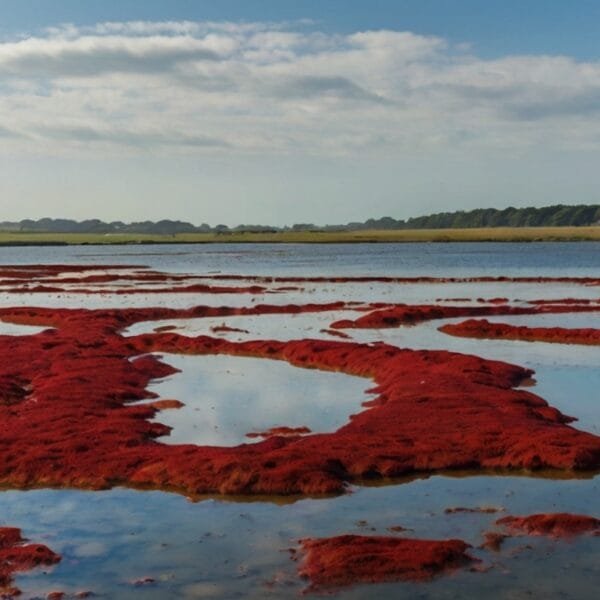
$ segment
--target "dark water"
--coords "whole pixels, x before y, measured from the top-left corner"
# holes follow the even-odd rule
[[[356,487],[341,497],[313,499],[208,498],[194,503],[176,494],[118,489],[102,492],[67,490],[0,491],[0,523],[21,527],[26,538],[46,543],[64,556],[56,568],[20,575],[16,581],[26,597],[45,597],[50,590],[76,591],[89,590],[104,598],[289,598],[299,595],[304,587],[287,552],[301,538],[353,533],[391,535],[387,528],[398,524],[413,529],[415,537],[434,538],[460,537],[476,547],[497,518],[506,514],[566,511],[600,516],[600,477],[558,480],[523,476],[491,476],[464,473],[462,477],[439,474],[428,478],[391,482],[375,487]],[[500,275],[600,276],[600,243],[511,244],[468,244],[250,245],[0,248],[0,264],[29,264],[34,263],[137,264],[171,272],[285,275],[342,275],[455,276]],[[361,585],[339,593],[340,598],[397,598],[596,599],[600,583],[600,538],[583,537],[569,542],[526,537],[509,540],[499,555],[472,550],[491,569],[485,573],[460,572],[425,584]],[[558,345],[466,340],[441,335],[433,323],[409,329],[356,332],[365,341],[383,340],[404,347],[445,348],[518,363],[537,369],[538,387],[532,389],[569,414],[580,417],[582,427],[597,433],[600,426],[600,349]],[[564,285],[494,286],[409,286],[399,290],[373,286],[311,288],[276,301],[326,301],[342,295],[367,301],[435,301],[437,297],[459,295],[493,297],[508,289],[510,298],[600,297],[600,289]],[[174,379],[181,395],[200,396],[207,391],[199,375],[206,366],[186,369]],[[66,296],[12,296],[0,293],[0,304],[22,303],[61,306]],[[286,338],[307,334],[305,321],[285,332],[277,320],[256,321],[257,329]],[[445,507],[498,507],[500,514],[444,514]],[[229,299],[193,295],[177,301],[184,304],[229,303]],[[76,300],[81,305],[103,306],[115,300],[98,296]],[[173,298],[157,296],[135,299],[140,304],[172,304]],[[315,404],[327,404],[330,387],[323,392],[309,385]],[[285,382],[279,381],[271,390],[285,401]],[[580,314],[571,320],[573,327],[588,323]],[[211,399],[218,401],[219,386],[210,384]],[[137,586],[132,583],[148,577],[155,582]],[[236,299],[241,303],[252,302],[248,297]],[[121,306],[131,299],[118,297]]]
[[[462,276],[485,275],[542,275],[597,276],[600,265],[600,242],[534,243],[421,243],[399,244],[241,244],[100,246],[24,248],[8,247],[0,248],[0,264],[52,263],[85,264],[124,263],[149,266],[167,271],[212,272],[276,275],[387,275]]]

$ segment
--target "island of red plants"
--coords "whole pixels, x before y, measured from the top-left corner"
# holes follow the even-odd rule
[[[600,519],[590,516],[565,513],[549,513],[545,514],[537,514],[526,516],[508,516],[497,520],[496,524],[504,527],[513,534],[556,537],[557,538],[568,538],[583,534],[600,534]]]
[[[361,583],[375,583],[400,580],[418,582],[430,580],[436,576],[465,566],[478,561],[467,552],[470,546],[461,540],[425,540],[384,536],[372,536],[343,535],[337,537],[301,540],[301,547],[304,555],[299,571],[301,576],[310,580],[310,585],[307,591],[321,591]]]
[[[536,341],[555,343],[593,345],[600,345],[600,329],[588,328],[536,327],[518,326],[502,323],[490,322],[484,319],[471,319],[455,324],[447,324],[439,328],[441,332],[460,337],[487,339],[503,339],[535,342]]]
[[[18,572],[26,571],[42,565],[49,566],[59,562],[62,558],[46,546],[41,544],[28,543],[22,538],[20,529],[11,527],[0,527],[0,598],[10,598],[20,595],[20,590],[13,585],[13,575]]]

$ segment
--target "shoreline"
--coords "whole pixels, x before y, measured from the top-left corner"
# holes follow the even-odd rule
[[[464,243],[469,242],[480,243],[489,242],[493,243],[578,242],[589,242],[600,241],[600,226],[586,227],[490,228],[402,230],[378,230],[323,232],[314,231],[294,232],[256,233],[251,232],[168,234],[142,234],[42,233],[0,232],[0,247],[90,245],[156,245],[179,244],[213,244],[217,243],[256,244],[264,243],[277,244],[293,243],[302,244],[353,244],[408,243]]]

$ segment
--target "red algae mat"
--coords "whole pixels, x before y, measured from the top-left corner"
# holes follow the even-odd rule
[[[478,561],[468,554],[469,545],[461,540],[426,540],[380,536],[345,535],[329,538],[301,540],[301,547],[304,557],[298,573],[311,581],[307,591],[312,592],[338,588],[359,583],[377,583],[393,581],[407,581],[420,582],[429,580],[436,576],[450,572]]]
[[[332,305],[260,306],[244,309],[198,307],[194,309],[57,310],[37,308],[1,309],[0,318],[16,323],[54,327],[33,336],[4,336],[0,345],[0,416],[8,432],[0,441],[0,482],[18,488],[44,485],[103,488],[119,484],[178,490],[190,494],[320,494],[342,492],[348,482],[366,478],[394,477],[416,472],[434,472],[449,469],[522,469],[597,470],[600,465],[600,437],[570,427],[568,418],[528,391],[513,389],[532,374],[517,366],[449,352],[401,350],[391,345],[309,340],[231,342],[206,336],[190,338],[166,332],[123,338],[118,331],[142,320],[209,315],[290,313],[331,309]],[[332,370],[372,379],[377,398],[335,432],[302,436],[273,436],[259,443],[234,447],[170,446],[153,440],[169,431],[167,427],[149,421],[161,407],[128,403],[150,396],[146,390],[150,380],[173,373],[173,369],[153,356],[149,352],[170,352],[192,354],[224,354],[284,360],[298,367]]]
[[[492,323],[486,320],[471,319],[460,323],[444,325],[438,329],[445,333],[456,336],[483,339],[500,339],[526,341],[533,342],[537,341],[553,343],[592,345],[600,345],[600,330],[592,328],[533,327],[523,326],[516,326],[503,323]]]
[[[29,544],[22,538],[20,529],[11,527],[0,527],[0,598],[10,598],[20,595],[20,590],[13,585],[13,575],[18,572],[26,571],[42,565],[49,566],[59,562],[62,558],[43,544]]]
[[[355,320],[343,320],[333,323],[332,327],[338,329],[376,329],[397,327],[403,325],[414,325],[422,322],[440,319],[469,316],[514,315],[531,315],[588,312],[600,312],[600,305],[587,303],[579,304],[557,304],[522,306],[503,305],[481,306],[409,305],[394,305],[368,312]]]
[[[596,535],[600,535],[600,519],[584,515],[577,515],[566,513],[550,513],[548,514],[536,514],[522,517],[514,516],[508,516],[497,520],[496,524],[504,527],[513,534],[556,537],[557,538],[567,538],[587,533]]]

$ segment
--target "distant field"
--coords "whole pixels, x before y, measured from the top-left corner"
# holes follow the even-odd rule
[[[496,242],[535,241],[600,241],[600,226],[588,227],[495,228],[465,229],[382,230],[323,232],[234,233],[212,234],[208,233],[165,235],[143,234],[72,234],[0,232],[0,245],[91,244],[190,243],[361,243],[410,242],[471,242],[492,241]]]

